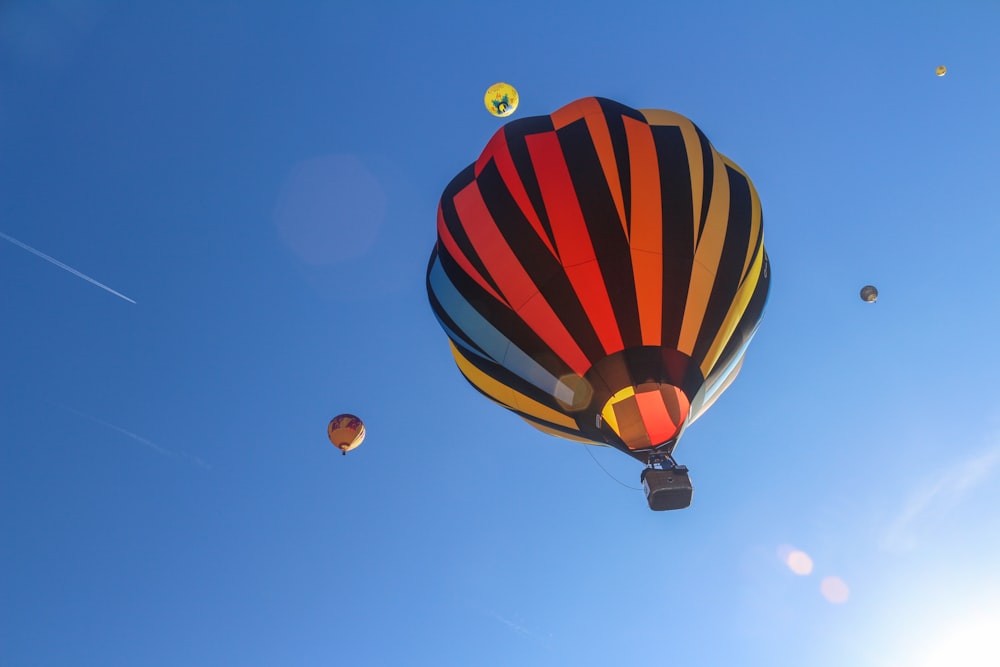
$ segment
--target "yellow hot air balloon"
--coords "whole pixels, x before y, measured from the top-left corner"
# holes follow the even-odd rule
[[[938,77],[943,77],[947,72],[947,68],[943,65],[939,65],[936,69],[935,72]]]
[[[515,88],[507,83],[499,82],[489,87],[486,92],[484,98],[485,105],[491,114],[497,117],[504,117],[509,116],[514,113],[518,105],[518,94]]]
[[[363,441],[365,437],[365,428],[361,419],[351,414],[341,414],[330,420],[328,427],[328,436],[331,443],[339,449],[345,455],[349,451],[358,447]]]

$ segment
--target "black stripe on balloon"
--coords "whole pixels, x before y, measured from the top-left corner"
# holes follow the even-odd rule
[[[762,317],[768,294],[770,281],[769,271],[762,271],[759,279],[745,311],[735,329],[711,375],[713,383],[719,373],[731,363],[745,342],[753,335],[758,323]],[[765,267],[767,267],[767,260],[765,256]]]
[[[702,176],[703,180],[702,209],[700,213],[698,231],[698,238],[700,243],[708,215],[708,212],[712,196],[712,192],[714,181],[714,158],[715,152],[708,139],[697,126],[692,123],[692,125],[696,131],[699,139],[702,154],[703,170]],[[688,170],[692,169],[689,165]]]
[[[751,337],[764,312],[764,304],[767,300],[767,294],[770,281],[762,272],[760,277],[740,320],[737,324],[712,372],[712,382],[735,358],[740,349]]]
[[[756,238],[752,240],[755,244],[751,255],[750,261],[746,264],[746,268],[741,277],[741,281],[746,280],[758,256],[763,251],[763,226],[762,213],[761,216],[761,220]],[[754,205],[759,213],[760,205],[759,199],[755,198]]]
[[[676,392],[671,388],[660,387],[660,393],[669,416],[674,424],[679,425],[682,423],[682,418],[688,415],[682,415],[681,411],[680,402]]]
[[[616,169],[621,190],[623,214],[625,218],[626,227],[631,234],[632,177],[627,138],[624,121],[622,115],[606,116],[607,123],[615,158]],[[645,118],[640,118],[641,122],[646,123]]]
[[[679,340],[688,293],[694,255],[694,216],[689,155],[679,126],[651,126],[658,162],[662,214],[663,296],[661,340],[665,346],[676,347]]]
[[[574,189],[582,211],[604,285],[608,295],[620,334],[626,347],[642,344],[629,244],[590,133],[585,121],[581,119],[560,129],[557,133],[569,170]]]
[[[747,339],[752,334],[756,321],[748,310],[741,319],[725,346],[722,353],[710,372],[706,383],[711,386],[720,379],[722,375],[734,360]]]
[[[441,212],[445,225],[451,234],[458,247],[476,270],[498,294],[504,294],[497,283],[492,277],[476,251],[465,230],[465,224],[484,224],[480,221],[467,221],[460,218],[454,205],[454,197],[474,180],[474,165],[470,165],[452,180],[442,195],[440,202]],[[441,255],[451,255],[443,244],[439,244]]]
[[[770,283],[770,266],[766,251],[762,250],[764,253],[762,269],[750,300],[748,304],[744,318],[747,320],[746,328],[747,330],[745,335],[749,336],[763,315],[769,293]]]
[[[485,356],[490,356],[483,350],[462,331],[455,323],[444,309],[433,293],[429,293],[428,296],[432,310],[437,318],[443,325],[448,327],[447,335],[460,348],[464,348],[473,350]]]
[[[512,310],[505,304],[498,301],[462,270],[453,259],[444,254],[439,254],[441,265],[457,290],[479,314],[505,337],[542,367],[555,376],[560,377],[571,372],[570,367],[558,357],[544,341]],[[480,347],[475,331],[456,329],[464,336]]]
[[[576,438],[588,437],[578,430],[565,427],[542,420],[530,415],[521,412],[516,410],[511,410],[525,420],[532,424],[537,424],[557,432]],[[592,442],[596,444],[604,442],[603,441],[590,439],[588,442]]]
[[[705,383],[707,387],[712,387],[721,379],[738,352],[740,348],[740,344],[745,341],[734,333],[726,345],[721,356],[710,371]]]
[[[435,264],[440,262],[439,256],[436,249],[432,254],[427,274],[427,289],[428,299],[435,315],[449,330],[453,331],[464,345],[477,351],[486,356],[490,356],[479,345],[463,332],[438,299],[431,285],[430,276]]]
[[[538,116],[518,120],[510,123],[504,127],[507,148],[516,170],[521,180],[532,206],[553,248],[557,247],[545,209],[538,180],[527,147],[525,136],[533,134],[539,134],[553,131],[554,127],[550,116]]]
[[[727,165],[726,171],[729,193],[729,208],[722,250],[716,268],[716,274],[702,323],[692,355],[696,359],[704,359],[722,326],[738,290],[750,239],[754,201],[747,178]]]
[[[591,362],[604,355],[603,347],[561,264],[551,253],[538,236],[528,220],[524,216],[504,183],[492,159],[479,174],[478,181],[484,200],[500,231],[510,246],[521,266],[527,273],[577,344]],[[515,308],[521,304],[512,304]]]

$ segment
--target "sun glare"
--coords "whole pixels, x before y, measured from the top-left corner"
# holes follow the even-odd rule
[[[1000,662],[1000,612],[969,617],[953,624],[945,624],[942,632],[931,639],[921,653],[913,656],[911,664],[915,667],[996,667]]]

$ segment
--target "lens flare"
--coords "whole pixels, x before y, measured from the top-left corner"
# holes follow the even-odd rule
[[[780,545],[777,550],[777,556],[795,575],[804,576],[811,574],[813,567],[813,562],[811,557],[805,552],[789,545]]]
[[[844,603],[848,600],[850,593],[848,586],[840,577],[834,576],[828,576],[823,578],[820,584],[820,590],[823,597],[833,604],[840,604]]]
[[[801,576],[809,575],[813,569],[813,562],[810,556],[804,552],[796,550],[789,554],[785,562],[789,569],[794,573]]]

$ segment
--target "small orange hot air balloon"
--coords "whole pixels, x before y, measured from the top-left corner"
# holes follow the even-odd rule
[[[365,437],[365,428],[361,419],[351,414],[341,414],[330,420],[328,427],[328,436],[331,443],[339,449],[345,456],[348,451],[355,449],[362,443]]]

